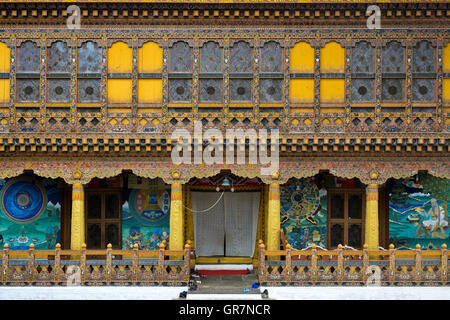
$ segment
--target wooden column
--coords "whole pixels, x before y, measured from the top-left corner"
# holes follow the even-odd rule
[[[379,242],[378,203],[379,198],[378,193],[378,184],[370,184],[367,186],[366,207],[366,211],[365,234],[365,242],[368,246],[368,250],[378,250],[379,246]]]
[[[280,188],[278,183],[271,183],[269,187],[268,211],[267,224],[267,250],[280,250]]]
[[[184,223],[183,210],[182,183],[173,183],[171,186],[171,195],[170,218],[170,225],[169,248],[171,250],[184,250]]]
[[[70,248],[73,250],[81,250],[82,244],[85,243],[85,231],[84,202],[84,191],[82,183],[75,183],[72,187],[72,208],[71,231],[71,244]]]

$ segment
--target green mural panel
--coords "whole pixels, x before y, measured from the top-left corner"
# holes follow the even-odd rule
[[[55,249],[56,243],[60,243],[61,209],[61,193],[56,180],[39,178],[34,176],[23,176],[12,179],[0,180],[1,191],[0,224],[0,243],[2,247],[6,242],[9,246],[10,250],[27,250],[32,243],[36,249],[47,250]]]
[[[138,249],[151,250],[158,249],[160,244],[164,239],[169,243],[170,209],[170,189],[165,188],[164,185],[156,185],[154,186],[144,186],[140,189],[131,189],[127,200],[122,207],[122,245],[123,249],[132,249],[134,244],[138,244]]]
[[[448,200],[450,195],[449,180],[435,178],[427,175],[423,175],[418,179],[412,179],[390,180],[388,184],[389,190],[389,241],[397,247],[402,247],[415,248],[417,243],[424,249],[440,249],[442,244],[450,245],[450,231],[448,221]]]

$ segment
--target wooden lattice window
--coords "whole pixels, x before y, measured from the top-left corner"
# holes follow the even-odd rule
[[[364,189],[328,189],[328,202],[327,235],[328,233],[327,246],[329,248],[336,248],[339,244],[346,245],[356,248],[362,248],[364,237],[365,202],[365,196]]]
[[[103,190],[86,190],[86,233],[87,249],[105,249],[110,242],[114,248],[121,249],[121,242],[122,237],[121,232],[122,228],[121,197],[121,191]]]

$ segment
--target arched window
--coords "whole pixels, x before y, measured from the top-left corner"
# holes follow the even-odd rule
[[[384,46],[382,50],[382,89],[381,98],[382,102],[401,102],[405,101],[405,80],[406,76],[405,71],[405,49],[400,42],[395,41],[391,41]],[[382,112],[397,111],[403,111],[405,107],[398,107],[382,106]]]
[[[283,70],[283,50],[280,44],[274,41],[269,41],[264,44],[261,49],[261,60],[260,71],[261,75],[260,84],[260,100],[262,104],[261,107],[264,107],[264,102],[282,102],[282,92]]]
[[[375,76],[374,71],[374,49],[370,43],[366,41],[357,42],[352,49],[352,82],[351,97],[353,102],[369,102],[374,101],[375,97],[374,92],[374,80]]]
[[[145,113],[153,111],[155,109],[147,108],[145,105],[160,104],[162,100],[162,80],[163,58],[163,49],[155,42],[150,41],[143,43],[142,47],[138,47],[138,78],[138,112]]]
[[[65,41],[56,41],[51,44],[47,51],[47,101],[51,103],[62,102],[66,103],[70,101],[70,76],[71,70],[70,53],[70,49]]]
[[[434,74],[436,71],[436,50],[430,41],[422,40],[415,45],[413,49],[413,80],[412,87],[413,96],[412,98],[413,102],[433,102],[436,98],[436,75]],[[418,109],[414,111],[432,111],[430,110],[422,110]]]
[[[188,43],[181,41],[177,41],[169,50],[169,102],[190,102],[192,98],[192,50]]]
[[[98,45],[98,44],[92,41],[88,41],[83,43],[78,49],[78,77],[77,86],[78,102],[83,103],[96,103],[100,102],[100,96],[101,50]]]
[[[239,41],[234,43],[230,50],[230,99],[232,103],[252,102],[252,82],[253,62],[252,49],[249,43],[245,41]]]
[[[223,95],[222,85],[223,83],[222,67],[223,53],[219,43],[213,41],[209,41],[204,43],[200,50],[200,77],[199,84],[200,88],[199,93],[199,102],[221,102]]]

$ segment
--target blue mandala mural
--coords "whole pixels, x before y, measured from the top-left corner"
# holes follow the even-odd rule
[[[135,189],[131,191],[127,201],[122,205],[122,243],[123,249],[132,249],[136,243],[139,249],[153,250],[159,248],[160,243],[165,239],[168,244],[169,238],[170,202],[170,191],[159,188],[153,188],[149,189]]]
[[[20,222],[27,222],[35,219],[42,213],[45,208],[47,203],[46,194],[40,183],[34,180],[25,178],[20,178],[9,181],[3,189],[1,196],[1,201],[3,212],[12,220]]]

